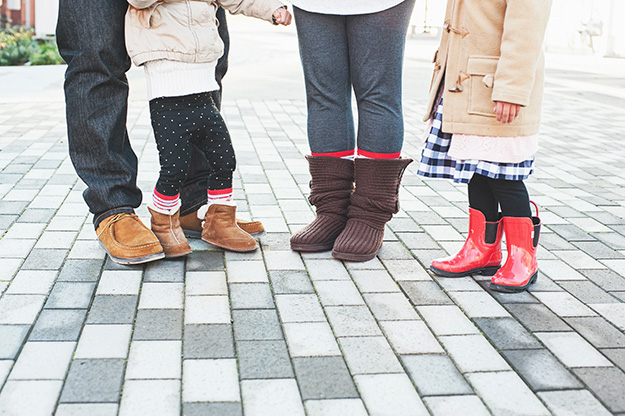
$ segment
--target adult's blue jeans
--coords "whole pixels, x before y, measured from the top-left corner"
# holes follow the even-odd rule
[[[379,154],[393,154],[401,152],[404,134],[402,107],[402,67],[406,33],[415,0],[406,0],[395,7],[376,13],[357,15],[337,15],[313,13],[294,7],[294,13],[305,80],[308,112],[307,132],[312,154],[340,153],[352,150],[357,146],[359,150]],[[356,136],[352,111],[352,88],[356,99],[358,114],[358,128]]]
[[[126,127],[128,98],[128,85],[126,73],[131,63],[126,51],[124,37],[124,18],[128,5],[127,0],[60,0],[57,39],[60,53],[68,64],[65,79],[66,114],[70,157],[78,175],[88,186],[83,195],[93,217],[96,228],[102,219],[120,212],[132,212],[141,204],[142,194],[136,184],[138,164],[136,156],[131,147]],[[210,169],[206,160],[199,152],[194,151],[187,182],[181,191],[184,210],[190,211],[206,202],[207,173]],[[227,57],[218,64],[218,83],[227,69]],[[225,33],[227,43],[227,28],[222,9],[220,33]]]

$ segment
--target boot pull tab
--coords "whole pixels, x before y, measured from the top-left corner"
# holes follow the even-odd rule
[[[534,201],[530,200],[530,202],[534,207],[536,211],[536,217],[539,217],[539,210],[538,206]]]

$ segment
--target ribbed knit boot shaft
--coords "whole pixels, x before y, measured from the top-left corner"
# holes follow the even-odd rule
[[[293,235],[290,240],[292,249],[298,251],[307,251],[311,252],[331,250],[337,237],[342,231],[347,220],[347,214],[350,201],[350,196],[353,190],[354,166],[354,161],[334,157],[316,156],[307,156],[311,178],[309,202],[315,207],[317,216],[314,221]]]
[[[336,258],[351,261],[367,261],[375,257],[382,245],[385,225],[399,209],[398,193],[401,179],[406,168],[412,161],[412,159],[391,159],[387,160],[373,159],[356,159],[354,172],[355,184],[355,189],[351,196],[348,214],[348,221],[342,233],[336,240],[332,254]]]

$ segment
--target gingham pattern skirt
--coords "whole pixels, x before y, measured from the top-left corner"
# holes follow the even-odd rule
[[[452,138],[452,133],[446,133],[441,130],[443,109],[443,100],[441,99],[424,147],[422,151],[420,164],[417,174],[427,177],[452,179],[455,183],[468,183],[475,173],[495,179],[516,180],[526,180],[533,171],[534,158],[518,163],[501,163],[478,160],[457,160],[449,157],[448,153]]]

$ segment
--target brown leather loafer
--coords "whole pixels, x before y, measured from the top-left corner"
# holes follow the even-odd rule
[[[127,213],[119,213],[106,218],[100,222],[96,230],[100,243],[112,260],[117,263],[126,265],[139,264],[161,259],[165,257],[162,246],[152,231],[145,226],[135,214]]]
[[[197,211],[196,211],[179,218],[181,226],[187,238],[200,239],[202,230],[202,220],[197,218]],[[237,225],[244,231],[251,235],[252,237],[257,238],[266,234],[266,232],[261,221],[247,221],[239,219],[236,220]]]

